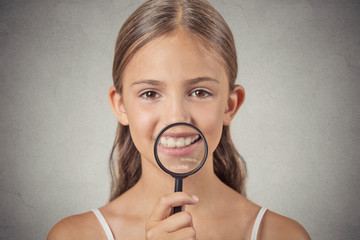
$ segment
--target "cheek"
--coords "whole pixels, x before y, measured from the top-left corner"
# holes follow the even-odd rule
[[[138,131],[146,133],[148,130],[149,126],[150,126],[153,124],[154,120],[154,114],[153,112],[144,110],[138,107],[135,107],[129,114],[128,112],[129,124],[132,125],[138,129]]]
[[[214,152],[220,140],[222,132],[223,126],[223,116],[225,109],[220,103],[219,105],[215,106],[214,105],[208,108],[203,108],[198,110],[197,115],[200,116],[196,119],[196,123],[205,136],[208,143],[209,153],[210,153]]]
[[[208,142],[208,146],[210,154],[211,153],[213,153],[217,147],[221,137],[222,131],[223,126],[222,121],[215,121],[218,119],[214,119],[213,123],[212,121],[211,123],[210,119],[204,127],[204,133],[206,138]]]
[[[133,104],[130,111],[127,112],[129,121],[129,126],[132,138],[135,145],[139,151],[143,154],[146,152],[152,151],[153,146],[152,145],[153,141],[156,136],[154,136],[154,130],[157,122],[156,115],[153,111],[144,108],[138,105],[134,106]]]

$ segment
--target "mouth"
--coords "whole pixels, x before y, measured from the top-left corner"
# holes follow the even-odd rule
[[[164,136],[161,137],[159,142],[158,144],[163,147],[170,148],[184,148],[194,144],[200,140],[201,139],[200,135],[196,134],[196,135],[180,137]]]

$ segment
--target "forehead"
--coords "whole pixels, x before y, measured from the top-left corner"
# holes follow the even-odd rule
[[[172,35],[160,37],[152,41],[137,51],[126,67],[123,76],[124,85],[128,81],[133,81],[141,79],[150,79],[165,80],[170,78],[173,79],[190,79],[200,77],[209,77],[227,81],[226,71],[224,61],[213,51],[207,49],[197,40],[187,34],[180,32]]]

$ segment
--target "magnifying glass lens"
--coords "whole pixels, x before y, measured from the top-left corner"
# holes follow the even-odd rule
[[[207,144],[204,136],[201,131],[191,124],[183,123],[175,123],[164,128],[157,137],[155,145],[155,157],[160,167],[166,172],[175,177],[181,177],[183,178],[197,171],[205,162],[207,154]]]
[[[164,131],[161,136],[158,143],[157,147],[157,151],[159,159],[163,166],[170,171],[174,173],[181,174],[185,174],[194,170],[200,165],[204,155],[205,149],[204,145],[204,141],[201,136],[194,128],[187,126],[182,125],[178,125]]]

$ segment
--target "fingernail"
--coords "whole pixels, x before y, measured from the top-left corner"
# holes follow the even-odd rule
[[[191,195],[191,200],[192,198],[193,202],[198,202],[199,200],[199,198],[197,196],[193,195]]]

